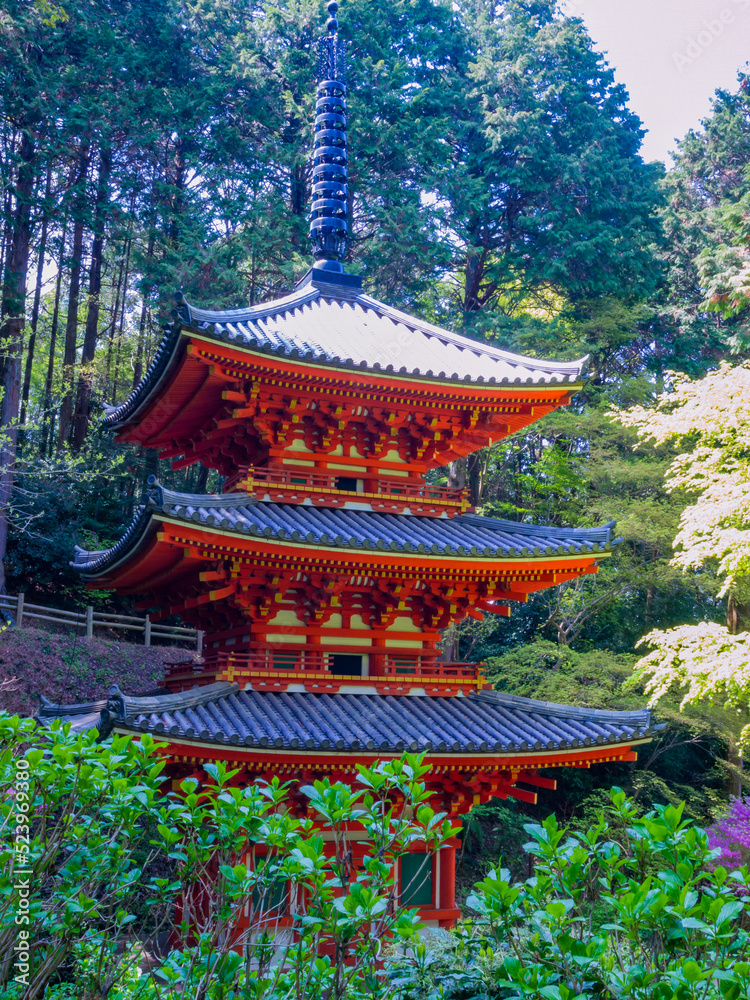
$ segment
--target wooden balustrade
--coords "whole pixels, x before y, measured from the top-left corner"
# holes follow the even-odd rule
[[[319,651],[281,651],[274,649],[237,653],[225,652],[206,655],[204,659],[205,669],[220,667],[231,667],[236,676],[248,672],[263,671],[306,673],[335,672],[340,676],[356,677],[365,680],[383,677],[407,677],[476,679],[483,666],[480,662],[443,662],[430,657],[410,657],[385,654],[370,654],[370,659],[376,661],[366,676],[335,671],[334,660],[335,653]]]
[[[451,514],[470,510],[466,490],[450,487],[436,486],[420,481],[354,473],[350,474],[300,469],[257,469],[250,467],[243,470],[225,484],[225,491],[242,488],[252,495],[269,494],[271,499],[286,502],[295,502],[309,497],[313,502],[333,506],[342,506],[348,502],[372,502],[375,508],[383,506],[396,510],[415,504],[421,512],[443,513]],[[362,482],[364,490],[347,488],[353,479]]]
[[[268,649],[245,652],[209,652],[201,662],[189,661],[169,665],[166,669],[166,685],[171,690],[177,691],[222,680],[237,683],[241,688],[248,686],[255,690],[299,690],[298,685],[308,692],[334,693],[342,688],[375,688],[379,694],[408,694],[414,687],[421,688],[430,695],[449,696],[481,689],[487,686],[482,663],[440,662],[431,657],[411,656],[369,652],[369,668],[365,674],[346,672],[334,661],[335,651],[288,650]]]

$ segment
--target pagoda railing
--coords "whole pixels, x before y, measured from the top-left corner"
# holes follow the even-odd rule
[[[220,652],[207,654],[201,663],[189,662],[170,665],[167,669],[168,683],[172,686],[182,678],[191,682],[206,683],[220,679],[252,684],[256,688],[285,686],[289,683],[315,681],[318,688],[353,684],[391,689],[399,685],[437,686],[445,688],[445,693],[455,689],[480,688],[485,686],[483,663],[455,662],[441,662],[434,658],[383,653],[370,654],[371,668],[365,673],[348,673],[336,669],[333,652],[324,651],[267,649],[247,652]]]
[[[344,470],[337,473],[287,469],[255,469],[251,467],[243,470],[224,485],[225,492],[239,487],[252,495],[269,494],[272,500],[292,502],[310,498],[314,502],[334,506],[342,506],[348,502],[380,501],[400,508],[416,502],[416,506],[454,513],[466,511],[470,508],[466,489],[438,486],[422,482],[353,473],[348,476]],[[341,488],[342,481],[354,479],[375,484],[376,489],[363,491]]]

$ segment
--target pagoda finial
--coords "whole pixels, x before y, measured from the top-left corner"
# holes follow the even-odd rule
[[[338,37],[337,1],[332,0],[326,5],[330,16],[327,25],[328,34],[319,40],[318,78],[313,158],[311,223],[310,236],[317,267],[326,270],[342,272],[348,239],[347,208],[348,199],[347,176],[346,108],[346,42]]]

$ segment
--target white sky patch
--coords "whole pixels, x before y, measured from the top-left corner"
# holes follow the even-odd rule
[[[738,70],[746,71],[750,50],[750,0],[563,0],[562,9],[566,14],[582,18],[598,50],[603,51],[616,73],[616,77],[629,91],[631,109],[639,115],[648,131],[641,149],[645,160],[660,159],[671,166],[669,154],[690,128],[698,129],[701,120],[710,113],[710,100],[717,88],[736,91]]]

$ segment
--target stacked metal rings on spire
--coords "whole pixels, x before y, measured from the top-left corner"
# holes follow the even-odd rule
[[[316,260],[341,261],[345,255],[348,235],[347,212],[348,191],[347,182],[346,93],[346,42],[338,38],[337,2],[331,0],[327,6],[329,12],[328,35],[320,39],[312,182],[312,206],[310,235]]]

